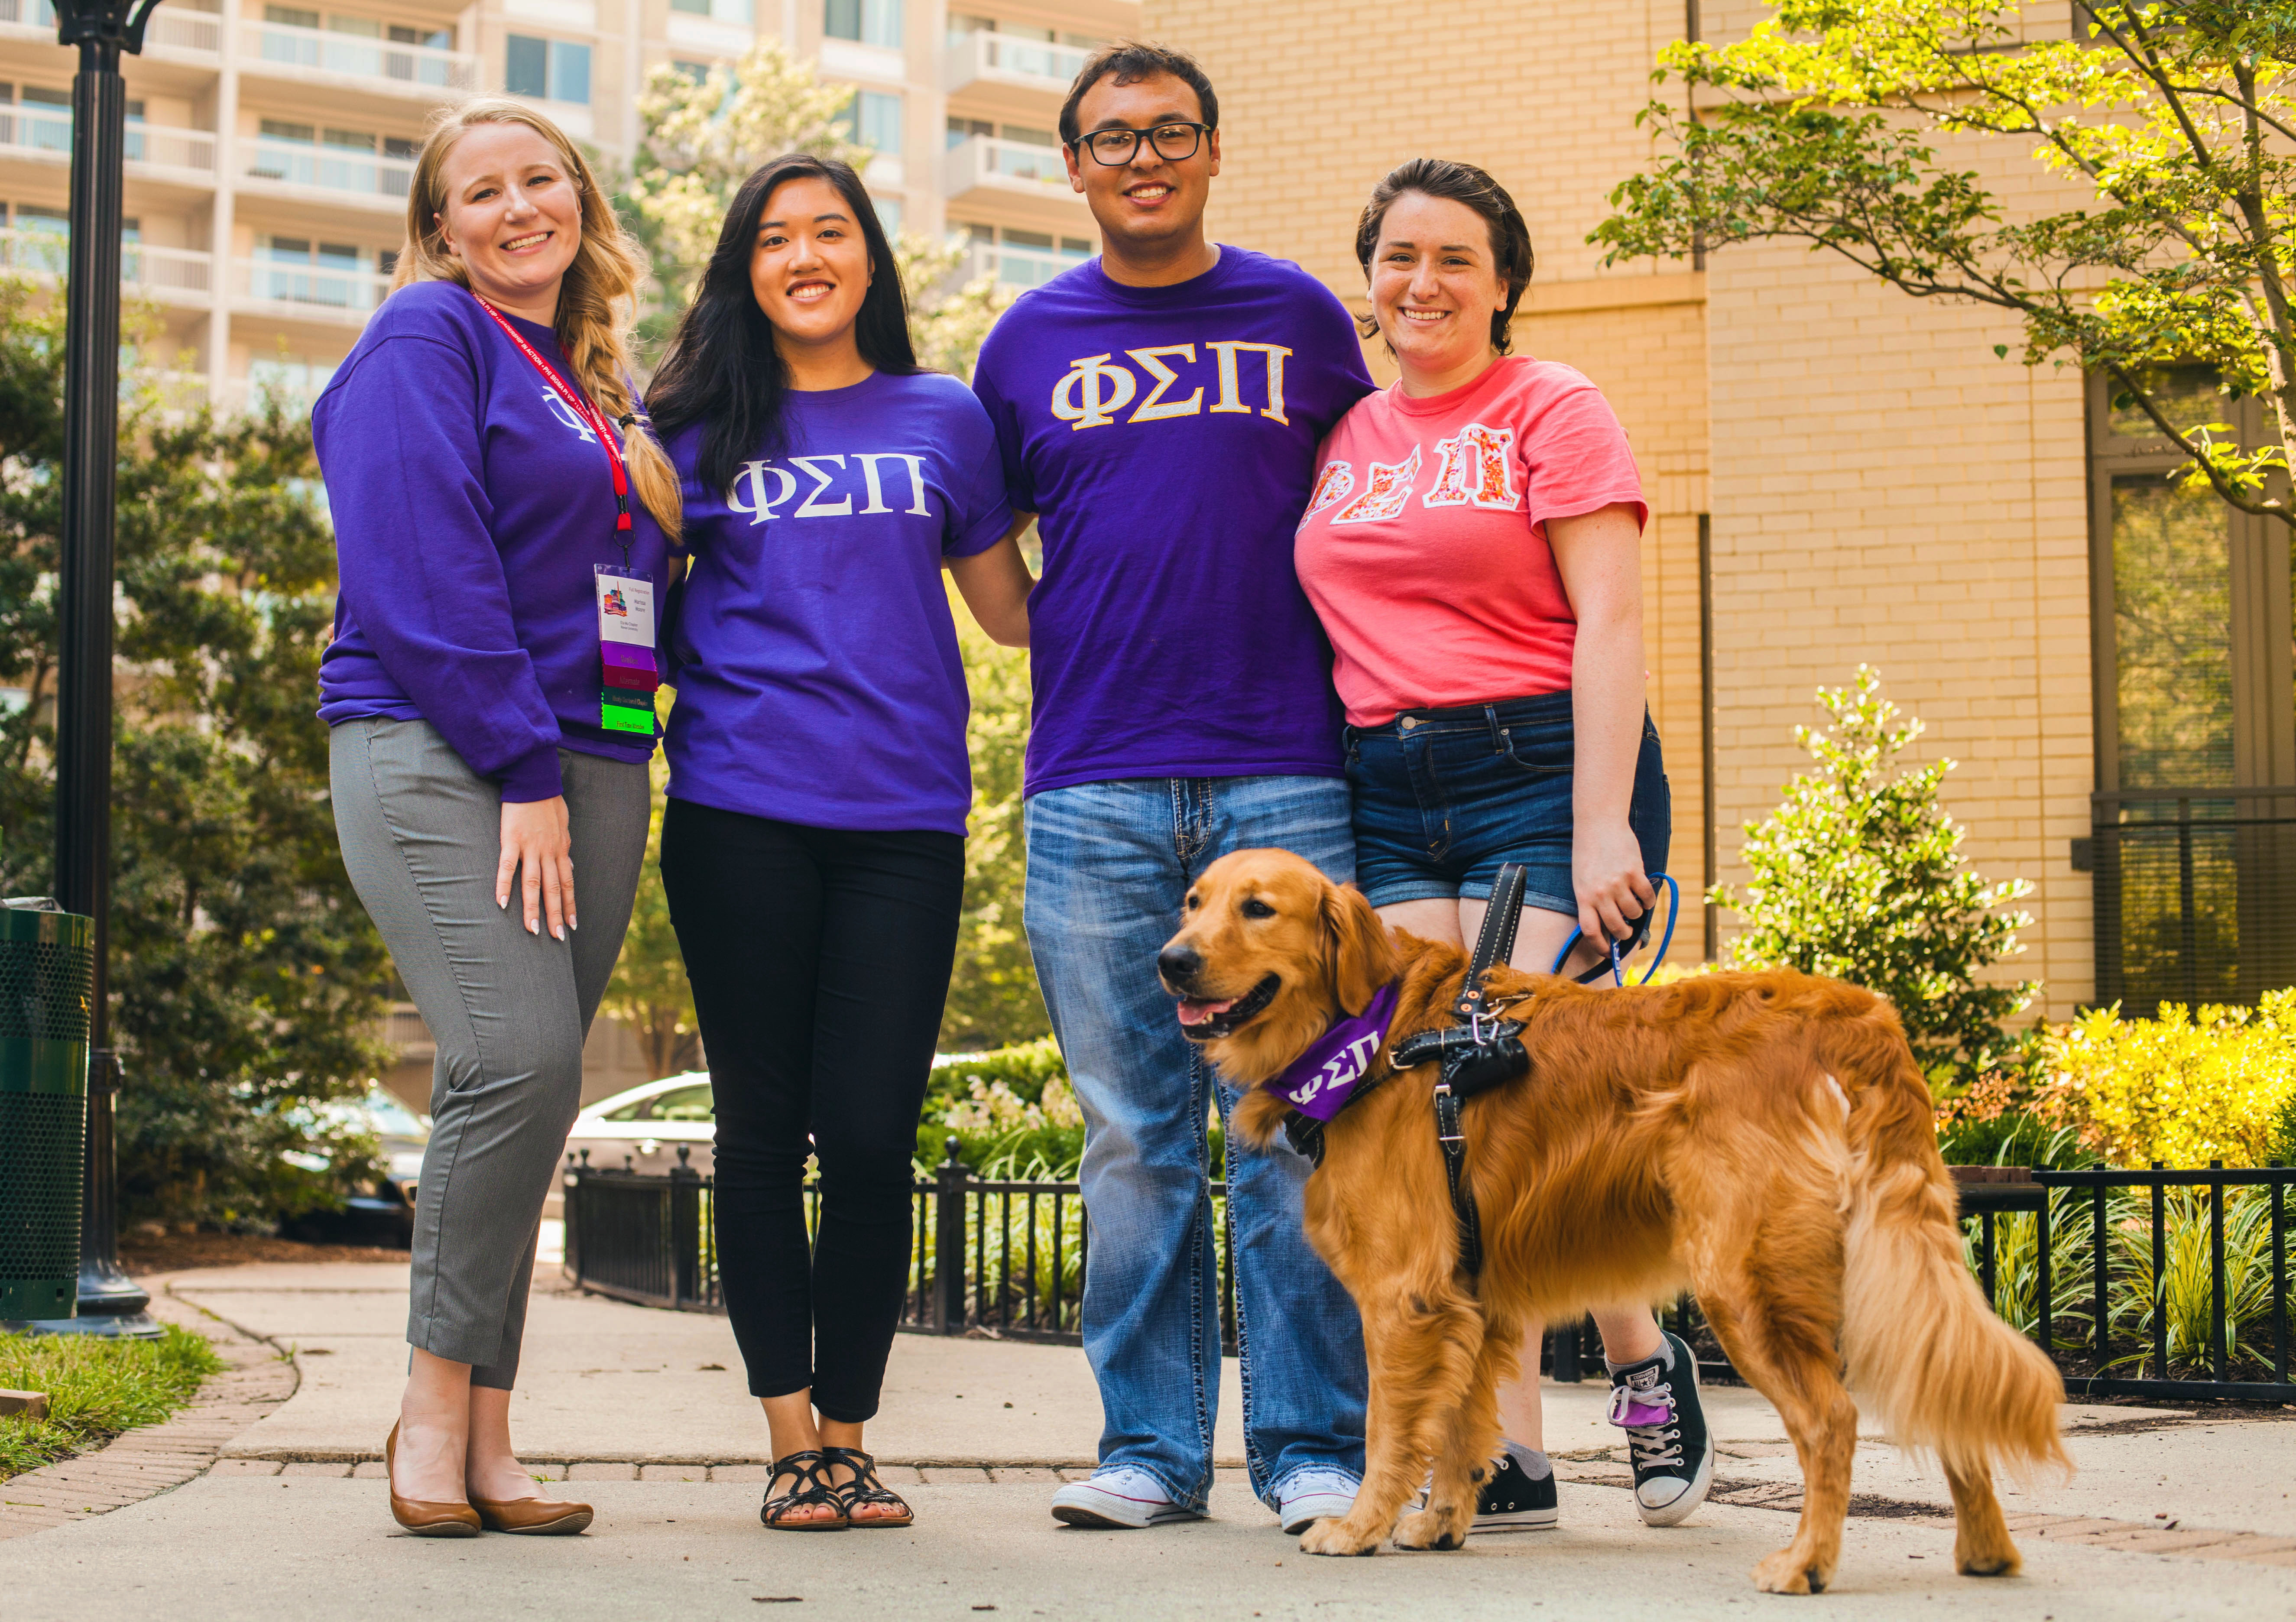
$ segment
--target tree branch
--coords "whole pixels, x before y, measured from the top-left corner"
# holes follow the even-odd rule
[[[2105,362],[2105,374],[2131,397],[2164,436],[2184,452],[2204,475],[2219,498],[2237,510],[2253,516],[2274,518],[2296,530],[2296,513],[2286,501],[2250,497],[2227,480],[2207,455],[2204,444],[2192,439],[2163,414],[2140,381],[2119,362]]]

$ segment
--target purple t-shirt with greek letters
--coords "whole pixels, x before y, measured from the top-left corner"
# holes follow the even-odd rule
[[[1112,282],[1095,258],[1021,296],[989,333],[973,385],[996,429],[1010,504],[1038,514],[1045,569],[1029,602],[1034,709],[1025,791],[1128,778],[1341,774],[1340,712],[1331,687],[1329,648],[1292,569],[1293,536],[1310,490],[1318,441],[1373,387],[1351,319],[1332,293],[1295,265],[1224,244],[1214,269],[1178,285],[1142,289]]]
[[[942,570],[943,559],[980,553],[1010,528],[994,437],[978,404],[960,381],[940,374],[875,375],[846,389],[785,394],[783,445],[744,463],[729,489],[704,489],[697,475],[702,424],[682,430],[666,446],[684,481],[685,540],[694,555],[668,640],[676,693],[665,744],[671,796],[722,810],[832,830],[965,831],[972,788],[965,732],[970,701]]]

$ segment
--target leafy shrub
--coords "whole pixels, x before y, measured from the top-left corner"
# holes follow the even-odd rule
[[[2116,1336],[2136,1341],[2138,1348],[2112,1362],[2139,1377],[2161,1377],[2179,1366],[2202,1369],[2212,1361],[2213,1231],[2208,1189],[2174,1188],[2164,1192],[2162,1266],[2156,1280],[2152,1261],[2150,1207],[2132,1196],[2120,1209],[2112,1232],[2116,1256],[2112,1271],[2121,1287],[2113,1291],[2109,1320]],[[2235,1188],[2225,1192],[2224,1242],[2227,1364],[2267,1362],[2273,1355],[2273,1290],[2268,1192],[2259,1188]],[[2156,1312],[2166,1321],[2168,1370],[2151,1367]]]
[[[2296,1124],[2296,988],[2266,994],[2257,1009],[2205,1004],[2194,1014],[2182,1004],[2162,1004],[2158,1020],[2123,1019],[2117,1004],[2049,1031],[2041,1041],[2039,1111],[2076,1127],[2087,1147],[2111,1164],[2136,1167],[2156,1160],[2170,1166],[2196,1167],[2218,1159],[2236,1167],[2296,1159],[2292,1124]]]
[[[2000,1023],[2029,1004],[2039,983],[1980,981],[1981,971],[2023,950],[2015,932],[2030,922],[2030,913],[1997,910],[2030,891],[2021,879],[1993,883],[1966,870],[1962,830],[1939,806],[1938,791],[1955,762],[1942,758],[1919,769],[1899,769],[1896,758],[1925,728],[1881,696],[1879,673],[1861,664],[1852,689],[1820,690],[1816,698],[1833,717],[1831,728],[1796,727],[1795,737],[1819,768],[1794,777],[1771,819],[1747,826],[1743,856],[1751,875],[1743,887],[1717,886],[1710,898],[1741,913],[1747,927],[1731,943],[1734,963],[1743,968],[1787,967],[1851,981],[1889,998],[1897,1008],[1919,1060],[1934,1080],[1965,1084],[2015,1053],[2020,1039],[2005,1036]]]
[[[916,1159],[922,1176],[941,1162],[949,1138],[957,1139],[959,1159],[984,1176],[993,1163],[1003,1163],[1000,1177],[1032,1176],[1058,1179],[1073,1177],[1082,1154],[1083,1124],[1056,1042],[1050,1036],[986,1053],[938,1057],[920,1119]]]

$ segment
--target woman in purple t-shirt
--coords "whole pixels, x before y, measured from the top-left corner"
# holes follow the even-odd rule
[[[1017,548],[992,426],[964,383],[917,367],[890,250],[857,175],[844,164],[791,154],[758,170],[734,200],[698,295],[653,385],[652,411],[684,482],[692,568],[670,638],[674,707],[660,865],[710,1064],[716,1113],[717,1228],[725,1299],[777,1460],[760,1518],[776,1530],[910,1525],[911,1508],[880,1482],[863,1447],[906,1287],[913,1148],[958,933],[971,785],[965,738],[968,697],[941,570],[947,567],[981,627],[1007,645],[1026,645],[1030,577]],[[808,1153],[818,1156],[823,1201],[817,1239],[808,1246],[802,1188]]]

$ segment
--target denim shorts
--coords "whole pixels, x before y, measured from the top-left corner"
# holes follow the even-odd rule
[[[1576,916],[1571,863],[1574,735],[1570,692],[1565,691],[1476,706],[1404,711],[1383,727],[1345,729],[1358,882],[1375,907],[1418,899],[1488,899],[1499,865],[1516,861],[1528,867],[1526,905]],[[1657,731],[1645,712],[1629,814],[1648,874],[1664,871],[1670,843],[1671,805]]]

